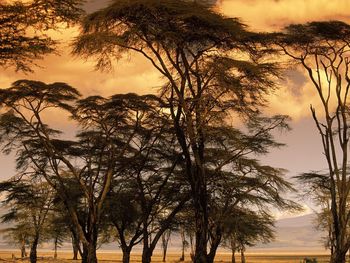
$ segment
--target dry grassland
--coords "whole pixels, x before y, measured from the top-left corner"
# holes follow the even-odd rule
[[[265,255],[257,254],[247,254],[246,259],[246,263],[298,263],[303,262],[304,257],[313,258],[317,258],[317,263],[324,263],[328,262],[328,257],[324,255],[300,255],[302,254],[294,255],[286,255],[278,254],[280,255],[269,254]],[[53,252],[38,252],[38,263],[48,263],[61,262],[66,263],[81,262],[71,260],[72,254],[65,252],[58,252],[58,259],[53,259]],[[22,260],[23,259],[18,259],[20,255],[18,251],[10,252],[12,251],[0,251],[0,262],[21,262],[25,263],[30,261],[28,259]],[[98,253],[98,258],[100,263],[121,263],[121,254],[108,252],[109,253]],[[219,263],[231,263],[231,258],[230,254],[219,253],[217,256],[215,261]],[[169,253],[167,259],[167,263],[174,263],[179,262],[180,254]],[[141,254],[134,254],[131,258],[131,263],[141,263]],[[161,255],[157,254],[152,258],[152,262],[157,263],[162,263]],[[237,262],[240,262],[240,258],[236,256]],[[185,261],[185,263],[189,263],[191,261]]]

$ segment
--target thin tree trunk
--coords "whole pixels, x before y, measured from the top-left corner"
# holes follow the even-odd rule
[[[236,263],[235,255],[236,249],[236,243],[235,238],[231,237],[230,240],[231,251],[232,253],[231,259],[231,263]]]
[[[54,259],[57,259],[57,253],[58,243],[58,239],[56,236],[54,244]]]
[[[81,250],[79,239],[78,237],[74,232],[73,228],[70,229],[71,231],[72,249],[73,251],[73,260],[78,260],[78,252],[80,255],[82,259],[83,257],[83,252]]]
[[[170,239],[171,231],[172,230],[169,230],[165,231],[162,235],[162,243],[163,253],[163,257],[162,262],[166,262],[166,257],[168,245]]]
[[[185,248],[186,244],[185,233],[184,229],[181,229],[180,235],[181,233],[182,247],[182,253],[180,259],[180,261],[184,261],[185,259]]]
[[[72,260],[78,260],[78,254],[79,252],[76,246],[75,245],[74,243],[73,246],[73,256]]]
[[[194,261],[195,248],[193,247],[195,246],[193,238],[193,234],[191,232],[189,233],[190,241],[191,251],[190,256],[192,261]]]
[[[27,256],[25,244],[25,240],[22,240],[21,245],[21,257],[22,259],[26,257]]]
[[[246,263],[245,254],[244,255],[245,249],[246,248],[242,247],[241,252],[241,263]]]
[[[35,236],[31,245],[30,254],[30,262],[32,263],[36,263],[37,261],[37,248],[39,240],[39,236]]]
[[[235,249],[233,249],[232,252],[231,259],[231,263],[236,263],[235,254]]]

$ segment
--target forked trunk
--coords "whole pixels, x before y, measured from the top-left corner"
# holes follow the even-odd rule
[[[214,261],[215,256],[218,248],[220,244],[222,237],[221,231],[221,227],[219,226],[218,225],[215,229],[215,233],[212,234],[211,244],[209,253],[207,257],[207,263],[213,263]]]
[[[164,232],[162,235],[162,243],[163,253],[163,257],[162,262],[166,262],[166,257],[168,245],[170,239],[171,231],[169,230],[165,231]]]
[[[72,244],[73,256],[73,260],[78,260],[78,254],[79,252],[81,257],[82,257],[82,253],[80,248],[79,239],[78,239],[72,229],[71,232]]]

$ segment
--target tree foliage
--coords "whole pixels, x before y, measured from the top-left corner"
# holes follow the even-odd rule
[[[34,0],[27,3],[16,1],[12,3],[0,2],[0,67],[15,67],[16,70],[26,71],[30,71],[35,64],[35,60],[44,58],[45,55],[54,52],[58,42],[50,37],[46,31],[50,29],[58,29],[59,25],[63,23],[70,25],[77,22],[83,13],[81,8],[82,0],[65,0],[61,1],[55,0],[50,0],[46,1],[40,0]]]

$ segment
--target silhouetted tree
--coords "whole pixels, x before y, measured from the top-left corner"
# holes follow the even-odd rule
[[[233,213],[234,216],[227,218],[225,222],[224,245],[230,248],[232,252],[232,257],[231,262],[234,263],[236,262],[235,257],[235,252],[240,250],[241,254],[242,262],[246,262],[245,261],[244,251],[247,246],[253,246],[260,242],[265,243],[270,242],[274,237],[274,219],[268,214],[263,211],[253,211],[245,208],[237,207]]]
[[[26,248],[29,244],[29,238],[31,230],[28,222],[23,222],[21,223],[17,222],[15,226],[6,228],[1,230],[2,236],[6,242],[7,242],[12,245],[14,245],[20,249],[21,253],[21,257],[22,259],[26,257],[27,257],[27,253]]]
[[[283,193],[290,191],[294,191],[292,185],[283,178],[284,170],[266,165],[262,165],[258,160],[251,158],[252,155],[260,155],[265,154],[270,148],[282,146],[277,143],[272,136],[271,131],[277,128],[287,128],[285,121],[286,116],[276,116],[272,118],[262,118],[249,124],[250,132],[246,134],[239,130],[231,127],[222,125],[208,128],[207,146],[205,159],[206,161],[205,165],[210,198],[208,203],[210,208],[209,215],[209,237],[210,243],[208,257],[210,261],[213,261],[217,250],[222,240],[225,229],[225,221],[235,216],[236,207],[240,207],[253,209],[257,211],[264,210],[266,214],[270,207],[278,208],[283,210],[294,209],[298,209],[298,205],[294,202],[283,197]]]
[[[116,160],[122,157],[129,147],[135,131],[138,127],[138,123],[144,115],[135,115],[135,109],[144,105],[136,105],[127,100],[135,95],[118,95],[108,99],[97,96],[76,101],[79,94],[75,89],[63,83],[56,83],[48,85],[41,82],[23,80],[15,82],[11,88],[6,90],[1,90],[1,104],[8,111],[1,116],[1,135],[5,151],[10,151],[14,148],[18,149],[18,168],[26,170],[34,166],[57,193],[64,203],[69,213],[76,232],[83,247],[83,262],[96,262],[96,248],[99,226],[106,197],[110,189],[112,180],[116,172]],[[71,112],[74,118],[81,126],[82,131],[78,135],[78,141],[63,140],[58,138],[59,131],[50,129],[44,122],[42,116],[43,112],[53,108],[57,108]],[[72,193],[66,179],[67,172],[73,178],[75,183],[82,194],[85,216],[82,221],[76,206],[72,202]],[[76,102],[76,107],[72,106],[72,102]]]
[[[32,66],[35,65],[35,60],[42,59],[45,55],[54,52],[57,42],[43,32],[49,29],[57,29],[59,25],[63,23],[69,25],[78,21],[83,13],[81,8],[82,0],[34,0],[25,3],[18,1],[11,3],[1,2],[0,5],[0,66],[5,67],[15,66],[16,70],[31,71]]]
[[[258,62],[262,54],[256,49],[259,45],[256,41],[260,35],[246,31],[245,27],[236,19],[227,18],[196,2],[168,0],[164,1],[148,0],[138,0],[136,1],[116,1],[106,8],[87,16],[84,21],[81,34],[75,44],[75,53],[88,58],[94,55],[97,59],[97,68],[104,69],[111,67],[111,59],[120,57],[123,52],[132,51],[142,54],[168,82],[162,90],[162,97],[168,102],[168,110],[171,114],[176,136],[181,149],[185,164],[185,176],[191,188],[196,226],[196,249],[194,262],[207,262],[208,224],[208,206],[207,177],[205,173],[205,155],[208,123],[219,119],[224,123],[228,118],[228,113],[233,111],[250,116],[257,112],[257,107],[265,103],[261,96],[274,88],[273,78],[277,72],[274,64]]]
[[[312,200],[314,204],[318,207],[319,211],[315,212],[317,216],[315,221],[316,225],[316,228],[327,232],[327,236],[323,238],[325,248],[330,248],[332,256],[334,253],[334,246],[333,229],[331,209],[331,195],[330,197],[331,189],[329,175],[321,172],[309,172],[295,177],[302,186],[301,193],[302,198],[306,198]]]
[[[20,181],[10,181],[1,183],[0,188],[1,192],[6,194],[3,204],[9,208],[8,212],[2,216],[2,222],[14,222],[16,225],[16,231],[24,230],[23,235],[21,238],[21,242],[25,241],[26,235],[30,243],[30,263],[36,263],[37,259],[37,246],[42,241],[48,222],[48,216],[53,204],[54,195],[49,185],[39,180],[34,182],[22,180]],[[23,249],[24,243],[22,246],[22,257],[24,252]]]
[[[299,24],[291,25],[285,28],[283,33],[279,34],[276,41],[286,54],[305,69],[314,89],[320,101],[320,107],[316,108],[311,105],[310,109],[318,131],[320,134],[324,153],[328,167],[328,174],[330,182],[330,190],[332,221],[332,234],[334,241],[334,251],[331,262],[338,263],[344,263],[346,254],[350,247],[350,238],[348,228],[350,218],[349,216],[350,212],[348,203],[350,185],[348,168],[349,166],[348,157],[350,133],[349,130],[349,111],[348,94],[350,86],[349,69],[350,61],[349,56],[350,44],[350,25],[339,21],[330,21],[328,22],[312,22],[304,24]]]

